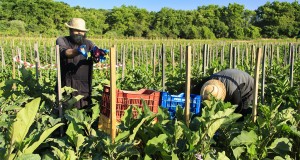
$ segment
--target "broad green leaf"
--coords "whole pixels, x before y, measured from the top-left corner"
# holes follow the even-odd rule
[[[66,132],[67,136],[68,135],[72,142],[75,146],[76,147],[76,151],[79,151],[79,149],[83,144],[85,140],[85,136],[83,136],[84,133],[83,132],[78,126],[76,122],[73,121],[75,120],[72,120],[68,127],[67,131]]]
[[[130,106],[124,111],[124,115],[121,117],[121,121],[125,123],[124,124],[127,128],[130,124],[130,120],[132,115],[132,108],[134,107]]]
[[[139,129],[145,121],[149,119],[149,117],[145,117],[147,118],[143,118],[139,123],[133,130],[133,132],[129,137],[130,142],[132,142],[134,140],[135,136],[137,133]]]
[[[33,153],[38,146],[42,143],[43,143],[46,138],[55,130],[59,127],[65,124],[62,123],[60,123],[44,131],[37,142],[34,142],[31,146],[24,150],[25,155],[26,154],[30,154]]]
[[[231,160],[226,156],[225,151],[221,152],[218,152],[218,159],[216,160]]]
[[[225,118],[221,118],[217,120],[212,123],[208,128],[207,133],[210,138],[212,138],[215,134],[215,133],[225,121]]]
[[[66,158],[65,152],[64,154],[60,149],[59,149],[53,146],[50,147],[53,149],[53,152],[56,157],[58,157],[58,159],[63,160],[67,159]]]
[[[249,155],[250,153],[251,157],[255,157],[257,154],[256,148],[257,150],[257,148],[255,144],[252,144],[248,147],[247,145],[247,151]]]
[[[39,154],[22,154],[22,155],[16,158],[16,160],[41,160],[41,158]]]
[[[11,138],[11,144],[18,143],[22,143],[30,127],[34,121],[36,115],[38,110],[41,98],[37,98],[25,105],[25,107],[18,112],[16,118],[14,122],[10,128]]]
[[[190,150],[194,149],[195,146],[199,143],[200,139],[200,135],[195,133],[194,133],[189,141],[190,145]],[[192,132],[191,130],[190,132]]]
[[[123,159],[125,157],[130,157],[134,155],[138,156],[138,157],[140,156],[140,152],[137,149],[133,143],[129,143],[125,142],[125,143],[118,144],[115,150],[115,153],[117,153],[116,159]]]
[[[211,115],[211,120],[216,120],[208,127],[207,131],[208,129],[207,133],[210,138],[212,138],[217,130],[219,129],[222,124],[226,123],[232,119],[228,118],[231,116],[235,109],[233,108],[228,108],[223,111],[218,111],[215,115]],[[239,117],[237,116],[233,117],[235,118]]]
[[[120,133],[119,133],[115,139],[115,142],[117,142],[121,141],[125,139],[130,135],[130,131],[125,131]]]
[[[179,160],[178,155],[177,157],[177,153],[176,155],[172,150],[172,160]]]
[[[174,132],[175,136],[175,141],[177,142],[183,135],[183,127],[182,129],[181,124],[180,126],[178,120],[175,124],[175,134]]]
[[[287,160],[279,156],[275,156],[274,159],[275,160]]]
[[[73,97],[69,100],[67,102],[68,106],[72,106],[77,102],[85,96],[81,95],[78,95],[74,97]]]
[[[12,105],[7,107],[6,107],[2,110],[5,111],[11,111],[15,110],[19,111],[19,110],[23,109],[23,108],[19,106]]]
[[[159,151],[162,155],[163,153],[161,152],[165,152],[165,151],[161,144],[165,143],[165,142],[168,137],[166,134],[161,134],[157,137],[155,137],[149,140],[148,141],[144,150],[146,154],[151,154],[149,155],[156,153],[154,152]]]
[[[285,155],[286,154],[290,151],[291,151],[292,145],[290,141],[288,140],[290,139],[284,138],[277,138],[277,140],[276,138],[269,147],[271,149],[275,152],[281,155]]]
[[[243,147],[235,147],[237,148],[233,149],[233,153],[235,158],[238,159],[239,159],[240,155],[244,152],[245,152],[245,148]]]
[[[250,132],[244,131],[240,132],[242,133],[236,137],[230,142],[230,146],[234,146],[249,145],[256,143],[258,139],[257,134],[253,131],[251,130]]]
[[[152,158],[148,155],[146,154],[144,158],[144,160],[152,160]]]
[[[162,143],[168,138],[166,134],[160,134],[160,135],[149,140],[148,139],[147,146],[152,144],[156,146],[157,145],[160,143]]]
[[[52,102],[56,102],[56,96],[57,95],[53,94],[41,93]]]
[[[74,142],[76,147],[76,151],[79,151],[81,146],[82,148],[85,141],[85,136],[81,134],[78,134],[76,135],[74,140],[76,140]]]
[[[95,121],[99,116],[100,112],[100,108],[97,104],[96,106],[92,107],[92,121]]]

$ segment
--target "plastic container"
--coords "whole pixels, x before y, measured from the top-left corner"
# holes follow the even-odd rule
[[[161,92],[161,96],[160,105],[161,106],[168,109],[171,118],[172,120],[175,116],[176,112],[176,107],[179,106],[183,108],[185,107],[185,94],[183,93],[178,94],[180,95],[171,95],[167,92]],[[201,105],[202,97],[199,95],[194,94],[190,94],[190,112],[196,115],[200,114]]]
[[[152,90],[142,89],[138,91],[130,91],[116,89],[116,99],[117,97],[116,104],[116,115],[117,121],[120,121],[121,117],[124,115],[124,111],[131,105],[136,106],[140,108],[143,108],[143,99],[153,113],[157,113],[158,111],[159,102],[160,98],[160,93],[161,92]],[[110,117],[110,86],[104,86],[104,90],[102,96],[102,105],[100,105],[100,113],[108,118]],[[135,118],[137,116],[137,112],[133,107],[133,114]]]

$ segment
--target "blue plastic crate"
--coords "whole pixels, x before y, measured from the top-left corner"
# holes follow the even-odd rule
[[[183,108],[185,107],[185,93],[181,93],[178,95],[171,95],[167,92],[161,92],[161,96],[160,105],[161,106],[168,109],[171,119],[173,119],[176,113],[176,107],[179,106]],[[198,114],[200,114],[202,96],[194,94],[190,94],[190,112],[197,115]]]

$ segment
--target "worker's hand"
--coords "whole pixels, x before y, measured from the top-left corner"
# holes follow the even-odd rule
[[[82,45],[80,46],[79,46],[77,50],[78,50],[79,53],[83,55],[83,56],[87,58],[86,45]]]
[[[105,57],[109,51],[110,50],[101,49],[96,46],[94,46],[91,52],[92,52],[92,55],[95,62],[99,62],[99,61],[103,62],[104,59],[104,62],[106,58]]]

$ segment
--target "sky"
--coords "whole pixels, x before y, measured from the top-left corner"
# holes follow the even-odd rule
[[[217,5],[220,6],[229,6],[227,5],[231,3],[231,4],[235,3],[239,4],[244,5],[245,9],[254,10],[263,5],[267,2],[272,2],[274,1],[266,0],[205,0],[207,1],[201,0],[55,0],[64,2],[68,4],[72,7],[77,6],[88,8],[103,9],[111,9],[114,7],[119,7],[123,5],[128,6],[135,6],[138,8],[143,8],[149,11],[160,11],[161,8],[166,7],[171,8],[177,10],[192,10],[197,9],[198,6],[207,6],[211,4]],[[299,0],[278,0],[276,1],[283,2],[288,2],[290,3]]]

